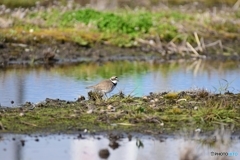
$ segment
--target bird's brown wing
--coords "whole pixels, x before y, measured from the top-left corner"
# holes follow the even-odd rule
[[[111,88],[111,83],[108,82],[111,80],[104,80],[95,85],[86,87],[87,89],[91,89],[91,88],[96,90],[109,89]]]
[[[112,87],[112,83],[108,83],[112,81],[108,80],[105,80],[103,81],[102,81],[93,87],[94,89],[99,90],[104,90],[102,89],[107,90],[108,90]]]

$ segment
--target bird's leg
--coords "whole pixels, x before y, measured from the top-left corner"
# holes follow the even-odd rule
[[[108,94],[104,93],[105,97],[108,99],[107,95]]]

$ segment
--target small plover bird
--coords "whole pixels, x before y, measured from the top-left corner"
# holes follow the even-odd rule
[[[112,92],[113,90],[116,86],[118,81],[118,77],[116,76],[114,76],[109,79],[104,80],[97,84],[92,86],[86,87],[86,88],[95,90],[96,91],[103,93],[107,98],[106,94]]]

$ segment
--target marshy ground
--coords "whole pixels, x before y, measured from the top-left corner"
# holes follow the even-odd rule
[[[240,127],[240,94],[235,94],[228,92],[221,94],[216,94],[210,93],[204,90],[190,91],[175,93],[161,93],[157,94],[151,93],[147,96],[141,97],[137,97],[125,96],[122,92],[107,99],[102,99],[100,95],[90,94],[89,100],[85,100],[84,96],[75,101],[68,101],[56,99],[47,99],[43,102],[35,104],[28,102],[20,107],[16,108],[0,108],[0,116],[1,120],[0,126],[1,132],[22,133],[48,132],[53,133],[63,132],[64,133],[73,133],[81,131],[95,132],[104,131],[128,131],[151,134],[170,133],[184,129],[190,129],[199,132],[205,132],[213,130],[221,125],[234,131],[239,131]]]
[[[230,7],[198,9],[198,5],[192,5],[191,9],[187,6],[169,8],[163,5],[150,10],[142,8],[131,9],[127,7],[123,9],[102,11],[71,4],[64,6],[57,3],[46,7],[38,4],[32,8],[9,8],[5,6],[0,6],[0,29],[0,68],[6,68],[10,65],[30,65],[56,63],[70,63],[82,61],[108,61],[116,59],[145,59],[149,58],[163,61],[177,59],[202,58],[226,60],[231,59],[239,61],[240,51],[239,44],[240,36],[240,12],[238,7]],[[199,131],[207,131],[212,130],[221,124],[234,130],[240,130],[240,94],[235,94],[228,92],[221,94],[215,94],[202,90],[197,91],[188,91],[176,93],[152,93],[143,97],[126,96],[122,92],[106,100],[97,97],[86,100],[82,97],[75,101],[56,100],[47,98],[44,102],[34,104],[30,102],[15,108],[0,108],[0,132],[24,133],[43,132],[55,132],[96,131],[117,130],[147,133],[168,133],[185,128],[189,128]]]

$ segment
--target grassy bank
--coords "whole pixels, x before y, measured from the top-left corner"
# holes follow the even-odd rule
[[[158,1],[154,0],[140,0],[136,2],[132,1],[117,0],[115,1],[114,2],[115,6],[113,7],[121,7],[125,6],[134,7],[140,6],[147,7],[153,7],[160,4],[169,5],[182,5],[192,3],[192,0],[162,0]],[[3,0],[0,2],[8,7],[14,7],[12,8],[21,7],[32,7],[36,5],[36,3],[38,3],[42,5],[51,5],[54,3],[66,4],[69,1],[67,0],[61,0],[57,1],[51,0]],[[225,5],[232,6],[238,1],[236,0],[220,0],[222,1],[216,0],[198,0],[197,3],[198,3],[205,6],[205,7],[220,6]],[[80,5],[85,6],[90,4],[92,6],[96,4],[96,2],[95,1],[91,2],[90,0],[81,1],[83,0],[74,0],[75,3]],[[107,6],[112,1],[108,0],[102,0],[103,3],[101,3],[106,5],[107,8]]]
[[[58,132],[71,132],[82,131],[86,129],[90,131],[103,131],[110,130],[114,131],[118,130],[127,131],[133,131],[145,133],[160,133],[158,132],[168,133],[184,129],[199,129],[204,132],[213,130],[220,125],[227,127],[230,127],[235,130],[240,130],[240,119],[239,115],[240,111],[240,95],[228,93],[222,94],[213,94],[200,89],[199,91],[189,91],[177,93],[172,93],[150,94],[149,96],[139,97],[124,96],[123,94],[116,95],[107,100],[102,100],[98,97],[91,97],[92,100],[86,100],[80,99],[74,102],[59,100],[46,99],[46,102],[36,104],[26,103],[23,107],[17,108],[1,108],[0,117],[0,132],[29,133],[42,132],[46,131],[55,133]]]
[[[0,34],[0,41],[6,43],[22,43],[32,45],[39,43],[50,43],[54,41],[62,43],[70,42],[71,43],[76,43],[83,46],[92,46],[95,44],[111,45],[121,47],[143,47],[145,50],[159,52],[163,54],[170,53],[178,53],[185,54],[192,51],[194,56],[214,50],[227,55],[236,53],[233,49],[238,48],[239,37],[240,33],[239,29],[240,25],[239,21],[240,13],[239,9],[233,10],[230,8],[224,8],[224,10],[201,10],[182,8],[158,8],[150,10],[137,8],[133,9],[125,8],[112,11],[100,11],[88,8],[82,8],[74,5],[70,6],[55,5],[47,7],[43,7],[39,6],[32,9],[2,9],[1,27]]]

